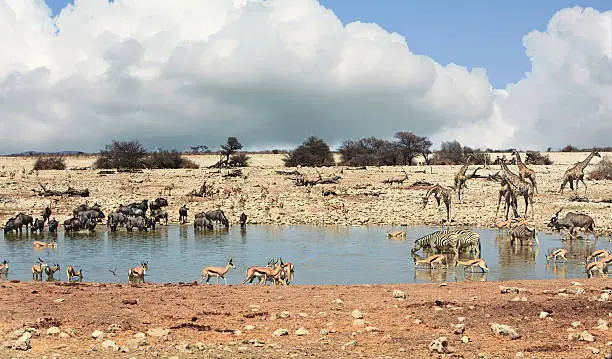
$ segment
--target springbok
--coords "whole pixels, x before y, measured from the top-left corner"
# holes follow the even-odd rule
[[[50,243],[39,241],[34,241],[32,245],[34,246],[32,247],[36,249],[41,248],[55,248],[56,246],[56,241],[54,238],[53,241]]]
[[[4,260],[0,266],[0,275],[4,275],[8,273],[9,265],[7,260]]]
[[[601,258],[610,256],[610,251],[605,249],[600,249],[602,250],[597,250],[593,252],[588,256],[586,257],[586,261],[587,263],[593,259],[597,260]]]
[[[78,277],[78,281],[82,281],[82,270],[80,267],[79,271],[76,271],[72,265],[68,265],[66,272],[68,282],[71,282],[73,277]]]
[[[585,267],[587,276],[587,278],[591,278],[593,276],[593,272],[598,270],[602,277],[608,277],[607,270],[607,266],[605,262],[601,261],[593,261],[595,262],[587,263]]]
[[[564,261],[567,261],[566,254],[567,256],[567,250],[563,248],[561,248],[553,251],[550,256],[546,255],[546,259],[547,263],[550,259],[553,259],[553,262],[556,263],[557,257],[560,257],[564,259]]]
[[[481,259],[476,259],[464,261],[457,260],[455,265],[456,267],[459,263],[460,264],[464,265],[464,272],[467,268],[471,268],[471,271],[474,272],[474,267],[479,267],[482,273],[483,272],[489,272],[489,269],[484,259],[480,258]]]
[[[261,285],[265,285],[269,278],[274,278],[278,276],[281,272],[285,270],[284,264],[281,259],[279,265],[278,261],[273,261],[271,260],[268,264],[269,266],[273,266],[273,268],[267,267],[258,267],[256,266],[247,268],[246,277],[242,284],[245,284],[247,281],[252,282],[256,277],[261,279],[260,280]]]
[[[38,280],[36,279],[42,280],[43,271],[44,271],[47,266],[47,265],[39,256],[39,263],[32,266],[31,270],[32,272],[32,276],[33,280]]]
[[[47,275],[47,280],[52,279],[54,279],[54,273],[60,270],[60,268],[59,264],[56,263],[54,267],[51,267],[47,265],[44,270],[46,275]],[[42,280],[42,277],[41,278]]]
[[[444,265],[442,266],[448,267],[446,255],[441,254],[437,254],[428,257],[424,259],[418,260],[415,261],[415,266],[426,264],[432,269],[434,269],[434,264],[440,264],[440,266]]]
[[[405,239],[406,237],[406,232],[402,231],[395,231],[393,232],[389,232],[387,233],[387,237],[391,239]]]
[[[208,284],[210,277],[217,277],[217,284],[219,284],[219,278],[223,278],[225,282],[225,285],[227,285],[227,279],[223,276],[228,272],[230,268],[235,268],[232,262],[232,258],[229,258],[226,267],[205,267],[202,271],[202,278],[199,283],[202,283],[206,276],[206,284]]]
[[[148,266],[148,262],[141,262],[139,266],[132,268],[128,270],[128,281],[132,280],[136,278],[142,280],[143,284],[144,282],[144,277],[149,268]]]

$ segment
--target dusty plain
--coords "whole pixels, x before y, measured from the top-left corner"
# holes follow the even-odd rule
[[[431,357],[486,358],[611,358],[612,333],[603,322],[612,321],[609,279],[580,279],[577,284],[567,280],[432,284],[352,286],[291,286],[287,287],[158,285],[16,283],[0,282],[0,358],[176,357],[183,358],[290,358],[294,357],[351,358],[427,358]],[[32,171],[34,157],[0,157],[0,218],[2,222],[21,211],[36,216],[49,203],[59,222],[70,217],[73,208],[84,202],[99,203],[107,214],[119,205],[162,196],[168,198],[171,222],[178,222],[178,208],[187,204],[191,220],[196,212],[222,208],[234,224],[242,211],[249,215],[249,223],[351,225],[407,225],[440,224],[446,214],[432,202],[423,210],[421,198],[427,187],[411,185],[420,181],[450,186],[459,166],[403,167],[410,177],[401,185],[385,185],[382,180],[403,177],[402,167],[369,167],[362,171],[341,166],[317,169],[299,168],[308,178],[342,176],[338,184],[296,187],[291,176],[275,172],[294,169],[282,167],[282,155],[255,155],[241,177],[223,177],[229,170],[206,169],[217,160],[217,156],[193,155],[187,156],[203,168],[190,170],[145,170],[141,173],[101,174],[91,167],[94,156],[67,157],[68,171]],[[539,193],[535,196],[535,216],[528,219],[542,230],[556,210],[584,212],[594,217],[598,232],[612,234],[610,210],[612,195],[609,181],[587,181],[588,191],[557,193],[565,170],[586,157],[585,153],[550,153],[554,166],[532,166],[537,172]],[[470,181],[461,204],[453,197],[453,225],[492,226],[503,218],[496,214],[498,183],[476,178]],[[40,182],[49,189],[64,190],[69,186],[91,190],[90,198],[36,196]],[[24,328],[33,327],[29,352],[9,348]],[[521,337],[516,339],[492,333],[491,323],[510,325]],[[429,343],[444,335],[450,348],[445,354],[430,350]],[[205,181],[212,194],[206,197],[188,196]],[[501,294],[499,286],[522,288],[518,293]],[[498,171],[498,165],[478,171],[483,175]],[[393,290],[405,292],[405,300],[395,299]],[[91,338],[95,330],[103,331],[103,339]],[[287,329],[287,335],[274,336],[276,329]],[[171,195],[162,193],[166,187],[172,188]],[[460,322],[465,323],[462,334],[457,327]],[[583,201],[569,200],[578,194]]]

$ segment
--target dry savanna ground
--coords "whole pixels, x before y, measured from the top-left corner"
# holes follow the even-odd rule
[[[411,185],[419,181],[450,186],[459,166],[368,167],[364,170],[339,166],[314,169],[305,167],[298,170],[309,178],[340,176],[339,183],[304,187],[295,186],[292,175],[276,173],[295,169],[283,167],[282,155],[258,154],[251,156],[251,166],[242,169],[243,177],[224,177],[228,170],[208,169],[219,157],[211,155],[187,155],[190,159],[200,165],[201,169],[161,170],[146,170],[141,173],[124,173],[102,174],[91,167],[96,157],[90,156],[67,156],[68,171],[32,171],[35,159],[28,157],[0,157],[0,222],[21,211],[37,217],[45,206],[51,204],[54,214],[60,221],[69,217],[73,208],[86,201],[90,204],[99,203],[107,214],[119,205],[162,196],[167,197],[170,204],[168,210],[171,221],[178,222],[178,208],[185,204],[190,210],[190,219],[195,213],[216,208],[222,208],[234,224],[243,211],[249,216],[249,223],[288,224],[369,225],[406,225],[439,224],[446,215],[442,205],[438,210],[433,199],[426,208],[422,209],[422,197],[428,187]],[[608,180],[587,180],[588,192],[582,187],[574,193],[567,186],[563,195],[557,193],[565,170],[586,157],[587,153],[550,153],[554,165],[544,166],[530,166],[536,171],[539,192],[535,197],[535,213],[532,222],[542,230],[553,214],[560,209],[587,213],[595,219],[597,230],[612,234],[612,219],[610,212],[612,189]],[[502,219],[502,210],[496,217],[498,183],[482,179],[472,179],[468,183],[462,203],[453,197],[452,219],[456,225],[491,226]],[[39,182],[50,189],[65,190],[68,185],[78,189],[90,189],[90,198],[68,197],[38,197],[33,190],[40,190]],[[204,197],[189,197],[190,191],[200,188],[205,180],[211,194]],[[404,177],[404,169],[410,177],[402,184],[384,185],[383,180]],[[483,175],[498,172],[499,166],[492,165],[477,172]],[[600,158],[595,158],[585,171],[587,175]],[[525,202],[519,197],[519,212],[523,212]],[[171,196],[163,189],[172,187]],[[571,200],[578,195],[582,201]],[[470,173],[477,166],[470,166]]]

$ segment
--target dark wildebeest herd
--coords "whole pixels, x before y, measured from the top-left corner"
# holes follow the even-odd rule
[[[163,208],[169,206],[166,198],[158,198],[150,202],[146,200],[125,205],[121,204],[114,212],[106,216],[97,202],[91,206],[87,204],[78,205],[72,212],[72,217],[67,219],[63,223],[64,230],[68,233],[85,230],[91,232],[95,231],[97,225],[106,218],[107,222],[107,228],[114,233],[119,227],[123,227],[128,231],[142,231],[155,230],[157,223],[168,225],[169,213]],[[50,233],[56,232],[59,224],[55,218],[51,218],[51,209],[48,205],[41,213],[41,218],[35,218],[22,212],[8,220],[4,227],[4,234],[21,233],[24,226],[26,231],[30,230],[33,233],[42,233],[46,227]],[[196,230],[205,229],[210,230],[214,229],[214,222],[229,228],[229,221],[222,210],[218,209],[196,214],[193,224]],[[188,222],[188,208],[184,206],[179,209],[179,223],[184,224]],[[241,227],[245,225],[247,219],[246,214],[242,213],[240,220]]]

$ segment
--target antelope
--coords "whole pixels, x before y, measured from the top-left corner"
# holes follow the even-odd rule
[[[227,279],[223,276],[228,272],[230,268],[235,268],[232,262],[232,258],[229,258],[226,267],[205,267],[202,271],[202,278],[200,281],[201,284],[206,276],[206,284],[208,284],[210,277],[217,277],[217,284],[219,284],[219,278],[223,278],[225,282],[225,285],[227,285]]]
[[[489,269],[484,259],[480,258],[481,259],[476,259],[464,261],[457,260],[455,264],[455,268],[458,264],[460,264],[464,265],[464,271],[468,268],[469,268],[473,269],[470,271],[474,272],[473,267],[477,266],[478,267],[480,268],[481,272],[489,272]]]
[[[560,257],[564,259],[564,261],[567,261],[566,254],[567,256],[567,250],[563,248],[559,249],[558,249],[552,252],[550,256],[546,255],[546,259],[547,263],[550,259],[553,259],[553,262],[556,263],[557,257]]]
[[[406,235],[407,234],[403,231],[395,231],[393,232],[388,232],[387,235],[388,238],[396,238],[401,239],[401,238],[405,239]]]
[[[587,263],[585,268],[586,270],[587,278],[591,278],[592,277],[595,270],[599,271],[602,277],[608,277],[607,270],[607,264],[602,261],[594,261],[596,262]]]
[[[33,248],[55,248],[56,246],[56,241],[54,238],[53,241],[50,243],[48,243],[40,241],[34,241],[33,244]]]
[[[8,273],[9,265],[7,260],[4,260],[0,266],[0,274],[4,274]]]
[[[53,279],[54,273],[60,270],[60,268],[59,264],[56,263],[54,267],[51,267],[47,265],[44,270],[46,275],[47,275],[47,280],[51,279],[49,278]],[[41,278],[42,280],[42,277]]]
[[[144,277],[148,269],[148,262],[141,262],[139,266],[132,268],[128,270],[128,281],[135,279],[133,278],[138,278],[142,280],[144,283]]]
[[[586,261],[587,263],[593,259],[598,260],[596,259],[600,259],[600,257],[606,257],[610,256],[610,251],[608,250],[603,249],[601,250],[597,250],[591,253],[592,254],[586,257]]]
[[[434,264],[440,264],[441,266],[448,267],[447,261],[447,257],[445,255],[441,254],[437,254],[428,257],[424,259],[418,260],[415,261],[415,266],[425,264],[429,265],[431,269],[434,269]]]
[[[274,266],[273,268],[267,267],[258,267],[256,266],[247,268],[246,277],[242,284],[244,284],[248,281],[251,282],[256,277],[260,278],[261,285],[265,285],[269,278],[274,278],[278,276],[281,272],[285,270],[285,266],[281,258],[280,264],[276,261],[271,261],[267,264],[270,266]]]
[[[71,282],[72,278],[77,277],[80,282],[82,279],[82,269],[79,269],[79,271],[76,271],[72,265],[69,265],[66,270],[66,273],[68,282]]]
[[[39,279],[42,280],[42,276],[43,272],[47,266],[47,265],[43,260],[39,258],[39,263],[32,266],[31,270],[32,272],[32,276],[33,280]]]

